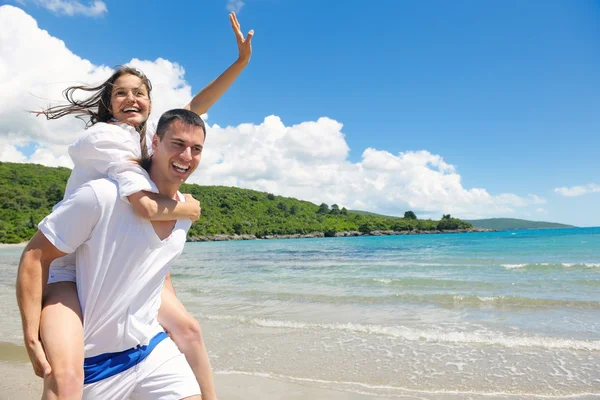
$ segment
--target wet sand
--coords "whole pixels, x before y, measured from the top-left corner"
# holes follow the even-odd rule
[[[343,400],[367,400],[373,398],[354,394],[312,387],[299,384],[279,381],[267,378],[234,374],[215,374],[215,383],[220,400],[239,400],[256,399],[275,400],[320,399]],[[29,362],[24,348],[11,343],[0,343],[0,400],[29,400],[41,398],[42,380],[35,376]],[[377,397],[378,400],[387,400],[387,398]]]

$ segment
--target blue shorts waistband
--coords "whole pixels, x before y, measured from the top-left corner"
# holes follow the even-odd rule
[[[138,364],[145,359],[160,342],[169,336],[164,332],[160,332],[153,337],[147,345],[141,346],[139,345],[133,348],[120,352],[106,353],[84,359],[84,384],[93,383],[108,378],[126,370]]]

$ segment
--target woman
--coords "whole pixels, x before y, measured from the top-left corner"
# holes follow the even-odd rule
[[[108,176],[118,181],[120,198],[130,202],[139,216],[153,221],[183,218],[198,219],[200,214],[199,203],[187,194],[185,203],[159,195],[145,171],[131,160],[147,155],[146,136],[155,133],[147,123],[151,108],[151,83],[139,70],[122,66],[106,81],[98,87],[69,87],[64,93],[70,105],[49,108],[42,113],[49,119],[56,119],[70,114],[89,117],[87,134],[68,149],[75,164],[65,192],[65,199],[87,180]],[[44,399],[81,399],[84,378],[83,365],[83,335],[81,311],[74,281],[74,260],[67,257],[51,267],[40,318],[40,343],[25,343],[36,374],[44,378]],[[158,317],[159,321],[185,355],[200,385],[204,400],[216,399],[211,369],[198,322],[190,316],[176,297],[169,277],[162,290],[162,302]],[[201,115],[228,89],[250,60],[252,31],[244,39],[236,15],[232,13],[229,18],[238,43],[239,57],[225,72],[195,96],[185,108]],[[77,89],[95,93],[84,101],[75,100],[72,95]]]

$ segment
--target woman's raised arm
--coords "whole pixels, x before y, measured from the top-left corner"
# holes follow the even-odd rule
[[[254,34],[254,30],[250,30],[246,37],[243,36],[240,25],[234,12],[229,15],[232,28],[235,35],[239,54],[237,60],[218,77],[198,93],[194,97],[190,103],[183,108],[193,111],[199,115],[206,113],[211,106],[223,95],[244,69],[248,63],[252,54],[251,41]]]

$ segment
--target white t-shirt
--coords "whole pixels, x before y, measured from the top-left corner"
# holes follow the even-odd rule
[[[171,235],[161,242],[149,221],[137,217],[129,204],[119,200],[117,183],[108,179],[100,179],[85,184],[76,191],[39,224],[38,228],[55,247],[64,252],[76,254],[77,282],[78,294],[83,313],[85,350],[85,358],[107,353],[123,351],[141,345],[147,345],[150,339],[163,329],[156,320],[160,305],[163,283],[170,266],[183,250],[191,220],[187,219],[177,220]],[[178,193],[181,202],[186,200]]]
[[[130,125],[122,124],[96,123],[87,130],[85,135],[69,146],[68,150],[74,165],[67,183],[63,199],[52,208],[55,209],[82,185],[92,180],[108,177],[117,182],[120,198],[128,203],[127,196],[143,190],[158,193],[158,189],[145,170],[137,163],[131,161],[141,158],[140,141],[140,134]],[[75,261],[73,256],[66,256],[55,260],[52,264],[52,268],[69,267],[70,271],[61,273],[73,275]],[[156,121],[148,121],[146,129],[146,134],[148,151],[151,152],[152,138],[156,131]],[[74,280],[75,276],[70,277]]]

